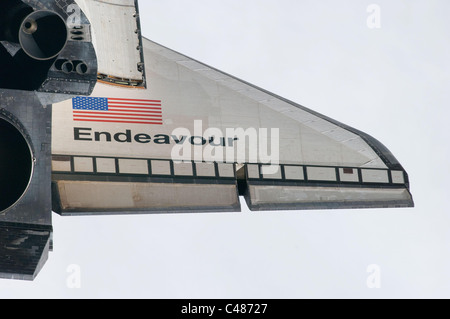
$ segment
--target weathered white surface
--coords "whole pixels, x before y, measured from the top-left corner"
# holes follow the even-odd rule
[[[146,69],[150,84],[147,90],[133,90],[115,87],[99,83],[94,91],[93,96],[100,97],[162,100],[164,125],[114,124],[74,122],[72,115],[72,102],[69,100],[54,106],[53,119],[53,154],[118,156],[125,157],[130,155],[134,157],[171,159],[171,153],[175,143],[171,141],[170,145],[108,142],[104,141],[96,142],[74,141],[73,127],[93,128],[93,131],[117,133],[130,129],[133,135],[143,133],[150,135],[165,134],[171,136],[173,131],[178,128],[185,128],[193,134],[203,135],[208,128],[218,128],[225,135],[228,128],[259,129],[279,129],[280,163],[372,168],[387,168],[384,163],[367,143],[359,136],[305,110],[229,76],[172,51],[148,40],[144,40]],[[195,120],[202,120],[202,131],[198,134],[194,129]],[[216,161],[205,152],[204,161]],[[225,147],[223,157],[224,162],[230,147]],[[239,153],[235,151],[234,157],[236,161]],[[263,157],[259,153],[257,158],[261,161]],[[245,152],[249,152],[249,142]],[[106,58],[99,57],[100,62]]]
[[[142,73],[138,71],[138,63],[141,62],[140,52],[137,48],[139,47],[139,38],[136,32],[138,27],[134,16],[136,12],[133,0],[77,0],[78,4],[92,23],[93,35],[93,42],[98,58],[98,63],[99,73],[120,78],[138,80],[142,80]]]
[[[149,208],[153,210],[160,209],[180,208],[183,207],[187,209],[198,207],[204,208],[209,207],[213,209],[217,207],[231,207],[239,205],[238,197],[234,185],[190,185],[187,188],[185,184],[139,183],[128,183],[68,181],[59,181],[58,184],[62,208],[65,210],[82,210],[91,212],[100,210],[104,211],[121,210],[132,210]]]

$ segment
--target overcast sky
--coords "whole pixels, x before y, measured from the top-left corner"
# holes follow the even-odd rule
[[[448,130],[450,91],[450,2],[446,0],[335,1],[273,0],[145,0],[140,3],[143,34],[150,39],[363,131],[382,141],[396,156],[410,175],[411,188],[416,204],[415,209],[395,209],[188,215],[172,215],[66,218],[54,216],[54,252],[35,282],[0,281],[0,297],[79,298],[333,298],[450,298],[450,221],[448,205],[450,169],[450,147]],[[81,272],[81,289],[70,289],[67,284],[69,265],[77,265]],[[368,27],[368,6],[374,3],[381,9],[381,26],[374,29]],[[377,265],[380,271],[381,289],[368,289],[368,265]]]

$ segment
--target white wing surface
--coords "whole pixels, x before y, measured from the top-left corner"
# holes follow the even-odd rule
[[[120,213],[131,212],[240,211],[238,195],[244,195],[250,210],[321,209],[413,206],[407,174],[392,154],[379,142],[368,135],[150,41],[145,39],[143,43],[148,87],[144,89],[130,89],[99,83],[90,98],[79,97],[53,106],[53,184],[55,209],[62,214]]]

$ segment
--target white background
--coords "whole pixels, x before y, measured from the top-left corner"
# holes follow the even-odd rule
[[[380,140],[391,150],[410,174],[411,188],[416,204],[415,209],[399,209],[251,213],[234,214],[174,215],[65,218],[54,215],[54,252],[35,282],[0,281],[0,298],[334,298],[450,298],[450,221],[448,205],[450,170],[450,147],[448,130],[450,91],[450,2],[446,0],[402,0],[376,1],[381,9],[381,29],[370,29],[367,25],[369,1],[359,0],[334,1],[274,0],[144,0],[140,4],[144,36],[152,40],[368,133]],[[367,267],[374,264],[381,268],[381,289],[369,289]],[[81,289],[69,289],[67,268],[73,264],[80,266]]]

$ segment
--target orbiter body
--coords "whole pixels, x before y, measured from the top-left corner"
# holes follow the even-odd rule
[[[0,64],[5,67],[0,72],[0,151],[1,197],[0,204],[0,271],[3,278],[34,279],[51,251],[51,210],[63,215],[204,212],[241,212],[239,196],[244,196],[251,211],[273,210],[410,207],[414,205],[409,189],[408,175],[389,150],[371,136],[141,37],[138,4],[133,0],[95,1],[91,0],[29,1],[10,0],[3,10],[9,24],[0,24],[1,47]],[[44,29],[46,37],[37,37]]]

